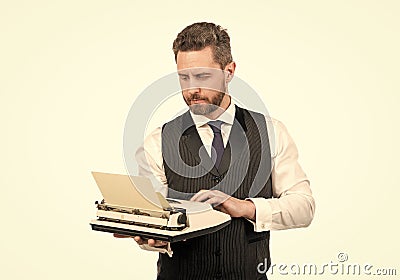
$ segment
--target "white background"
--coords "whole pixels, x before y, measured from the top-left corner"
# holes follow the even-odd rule
[[[187,25],[197,21],[212,21],[228,28],[238,76],[248,82],[262,96],[272,116],[284,122],[299,148],[301,164],[310,178],[317,205],[316,217],[309,228],[271,233],[271,250],[274,263],[322,263],[337,262],[337,253],[344,252],[349,256],[348,263],[369,263],[377,267],[396,267],[400,255],[398,218],[399,208],[399,114],[400,6],[399,1],[316,1],[159,1],[0,1],[0,136],[1,197],[0,279],[155,279],[157,256],[150,252],[141,251],[132,240],[116,240],[108,234],[90,231],[89,222],[95,215],[94,201],[102,199],[89,171],[125,173],[122,151],[123,130],[126,116],[134,99],[151,83],[176,69],[171,48],[176,34]],[[305,277],[274,274],[270,279],[310,279]],[[313,278],[328,279],[349,279],[346,275],[326,275]]]

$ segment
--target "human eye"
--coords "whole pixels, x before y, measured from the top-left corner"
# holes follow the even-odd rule
[[[205,80],[211,77],[211,74],[209,73],[200,73],[196,75],[195,75],[197,79],[201,80]]]
[[[179,75],[180,80],[185,81],[186,81],[190,78],[189,77],[188,75],[180,74]]]

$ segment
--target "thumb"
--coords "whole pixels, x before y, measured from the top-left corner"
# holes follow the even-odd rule
[[[129,238],[132,236],[123,235],[115,233],[112,235],[116,238]]]

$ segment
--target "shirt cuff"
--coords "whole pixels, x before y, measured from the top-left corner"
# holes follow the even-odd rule
[[[167,242],[169,243],[165,246],[161,247],[148,246],[150,245],[146,244],[139,245],[140,248],[144,250],[150,251],[154,251],[162,253],[167,253],[169,257],[172,257],[173,251],[171,249],[170,242]]]
[[[256,211],[255,216],[255,221],[253,221],[249,219],[246,219],[249,221],[253,224],[255,232],[259,232],[268,231],[271,229],[272,225],[272,209],[266,198],[262,198],[261,197],[257,198],[248,198],[245,200],[249,200],[253,202],[255,206]]]

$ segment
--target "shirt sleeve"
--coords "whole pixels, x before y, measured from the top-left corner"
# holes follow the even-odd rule
[[[167,197],[168,189],[167,180],[164,171],[161,147],[161,137],[162,129],[159,127],[153,131],[145,138],[144,143],[140,146],[136,152],[135,156],[138,166],[138,173],[140,176],[144,176],[150,179],[156,192],[160,192],[163,196]],[[140,248],[147,251],[154,251],[168,254],[171,258],[173,253],[170,242],[168,242],[166,246],[159,247],[155,247],[145,244],[139,245]]]
[[[167,178],[166,177],[164,171],[163,161],[161,147],[161,135],[162,131],[161,127],[159,127],[153,131],[146,137],[142,146],[137,149],[135,156],[138,166],[138,175],[148,177],[151,181],[155,190],[155,191],[159,192],[166,197],[168,192]]]
[[[279,230],[309,226],[313,218],[315,209],[315,203],[310,186],[309,180],[298,162],[298,151],[296,146],[289,134],[285,126],[277,120],[271,119],[266,122],[272,125],[273,133],[269,133],[271,150],[272,154],[273,166],[271,171],[272,181],[273,198],[268,199],[262,198],[247,198],[254,203],[256,210],[255,221],[251,221],[254,226],[254,230],[258,232],[272,230]]]

